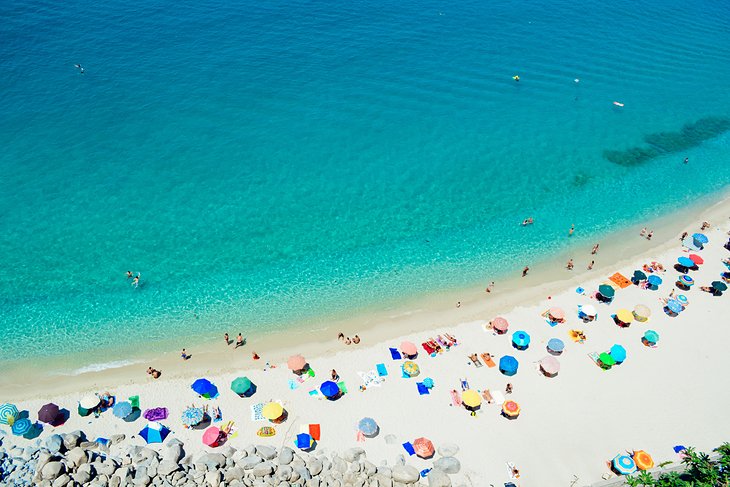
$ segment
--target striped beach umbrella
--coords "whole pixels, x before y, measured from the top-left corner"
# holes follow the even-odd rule
[[[22,418],[14,421],[12,425],[12,433],[18,436],[24,435],[30,431],[32,427],[32,422],[27,418]]]
[[[683,308],[680,302],[674,299],[671,299],[667,301],[666,307],[672,312],[677,314],[681,312]]]
[[[403,364],[402,368],[403,372],[410,377],[412,377],[416,376],[420,373],[420,369],[416,363],[412,361],[407,361]]]
[[[182,423],[186,426],[194,426],[202,422],[204,417],[204,412],[202,408],[188,407],[182,412],[181,419]]]
[[[157,422],[150,422],[140,431],[140,435],[148,444],[153,443],[162,443],[167,436],[169,435],[170,431],[167,427]]]
[[[639,450],[634,452],[633,459],[635,463],[637,468],[641,470],[648,470],[654,467],[654,462],[652,457],[648,453],[643,450]]]
[[[0,406],[0,424],[9,424],[13,421],[18,418],[19,412],[16,406],[12,404],[6,403],[1,405]]]
[[[626,455],[618,454],[612,461],[612,466],[615,471],[621,475],[629,475],[636,472],[637,469],[634,460],[630,456]]]
[[[502,412],[506,417],[511,418],[515,418],[520,415],[521,409],[518,403],[514,401],[510,400],[505,402],[504,401],[502,408]]]
[[[677,295],[675,299],[684,307],[686,307],[689,303],[689,301],[686,295],[680,294],[681,295]]]
[[[694,279],[690,276],[686,275],[683,275],[679,276],[679,282],[685,286],[689,287],[693,285],[694,283]]]
[[[379,428],[377,424],[374,419],[369,417],[365,417],[360,420],[358,424],[358,428],[364,435],[369,437],[373,436],[378,433]]]

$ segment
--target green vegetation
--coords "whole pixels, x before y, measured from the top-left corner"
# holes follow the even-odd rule
[[[694,448],[689,448],[685,451],[686,455],[683,461],[685,472],[673,472],[662,474],[658,479],[654,479],[649,473],[643,472],[626,478],[627,484],[632,487],[730,487],[730,443],[725,443],[713,451],[719,453],[719,459],[711,460],[709,455],[704,453],[695,451]]]
[[[706,117],[695,122],[684,125],[679,132],[662,132],[645,135],[644,140],[647,146],[638,146],[623,150],[605,150],[603,154],[606,159],[616,164],[628,167],[639,165],[660,156],[684,151],[700,145],[705,141],[719,136],[730,129],[730,119],[722,117]]]

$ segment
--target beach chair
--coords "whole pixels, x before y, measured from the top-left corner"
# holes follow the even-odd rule
[[[428,388],[421,382],[417,383],[416,382],[418,393],[419,391],[419,395],[426,395],[430,394],[430,392]]]
[[[478,368],[482,367],[483,365],[479,359],[478,357],[471,355],[473,356],[469,356],[470,359],[473,364]]]
[[[321,433],[321,425],[319,424],[309,424],[308,428],[308,432],[312,438],[316,441],[320,441]]]
[[[384,377],[388,375],[388,372],[386,367],[385,364],[381,363],[379,364],[377,364],[376,367],[378,374],[380,377]]]
[[[457,407],[461,406],[462,402],[461,403],[461,398],[458,392],[454,390],[453,389],[450,393],[452,400],[452,405]]]
[[[413,446],[410,442],[406,442],[402,444],[403,447],[409,455],[409,456],[413,456],[415,453],[415,451]]]
[[[402,355],[401,354],[398,350],[397,348],[389,348],[390,353],[393,360],[400,360],[402,359]]]
[[[468,383],[467,379],[460,379],[462,391],[466,391],[466,390],[470,389],[469,383]]]
[[[128,399],[133,409],[140,409],[140,400],[139,395],[134,395],[136,396],[130,396]]]
[[[480,355],[485,364],[490,368],[495,367],[496,365],[491,356],[489,353],[483,353]]]
[[[338,382],[337,384],[341,393],[343,394],[347,394],[348,392],[347,388],[344,381],[340,381],[342,382]]]
[[[486,389],[482,391],[482,396],[484,399],[488,404],[492,404],[494,401],[492,394],[491,395],[490,390]]]

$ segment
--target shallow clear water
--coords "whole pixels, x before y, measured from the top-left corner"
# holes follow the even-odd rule
[[[160,339],[177,334],[217,334],[235,323],[236,331],[279,330],[292,320],[324,316],[424,292],[472,284],[638,218],[661,214],[729,184],[730,134],[725,133],[690,149],[627,167],[607,161],[602,152],[642,145],[645,134],[675,130],[704,117],[730,117],[730,3],[713,1],[577,2],[466,1],[450,4],[428,0],[391,3],[302,1],[213,3],[157,1],[140,6],[125,2],[20,2],[2,6],[4,22],[0,23],[0,181],[0,283],[0,331],[6,338],[0,360],[107,347],[160,347]],[[132,289],[125,271],[142,272],[142,287]],[[579,228],[573,240],[563,238],[572,222]],[[529,215],[537,222],[525,230],[517,225]]]

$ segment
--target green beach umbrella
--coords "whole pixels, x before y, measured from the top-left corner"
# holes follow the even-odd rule
[[[601,295],[607,298],[611,298],[615,295],[615,291],[613,287],[609,285],[605,284],[603,284],[599,286],[598,290]]]
[[[231,386],[232,391],[239,395],[244,395],[250,391],[252,384],[250,380],[246,377],[239,377],[232,381]]]
[[[726,284],[720,281],[713,281],[711,285],[712,285],[712,287],[718,291],[722,292],[727,290],[727,288],[728,288]]]
[[[603,364],[608,367],[610,367],[616,364],[616,362],[614,358],[608,353],[604,352],[599,355],[599,361]]]

